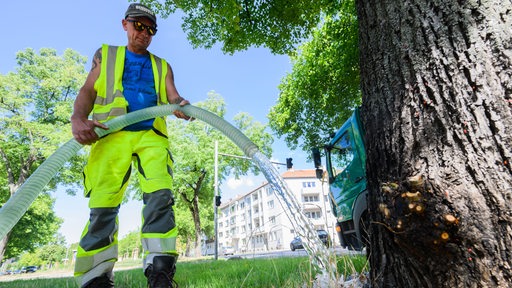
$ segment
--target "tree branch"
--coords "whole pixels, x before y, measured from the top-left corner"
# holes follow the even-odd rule
[[[7,173],[8,181],[9,184],[14,183],[14,176],[12,170],[12,166],[11,168],[10,162],[7,156],[3,150],[4,149],[0,148],[0,155],[4,164],[6,168]]]

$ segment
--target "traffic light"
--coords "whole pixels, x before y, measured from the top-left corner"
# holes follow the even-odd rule
[[[315,168],[320,168],[321,166],[321,156],[320,152],[318,148],[313,148],[312,151],[312,156],[314,163]]]
[[[323,176],[323,170],[319,168],[316,168],[315,172],[316,174],[316,178],[320,180],[322,180]]]
[[[215,204],[218,208],[221,204],[221,196],[219,195],[220,196],[215,196]]]
[[[292,158],[286,158],[286,163],[287,169],[291,169],[293,167]]]

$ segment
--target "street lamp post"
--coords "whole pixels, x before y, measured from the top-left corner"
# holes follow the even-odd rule
[[[217,260],[218,258],[218,208],[217,204],[221,204],[219,203],[220,198],[218,186],[218,141],[215,141],[214,166],[214,195],[213,199],[214,211],[214,230],[215,235],[214,252],[214,259]]]

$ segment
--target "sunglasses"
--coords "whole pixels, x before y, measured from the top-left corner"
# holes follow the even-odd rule
[[[157,31],[156,27],[154,27],[146,25],[139,21],[138,20],[126,19],[126,21],[133,23],[135,30],[141,32],[145,30],[147,31],[150,36],[154,36],[155,35]]]

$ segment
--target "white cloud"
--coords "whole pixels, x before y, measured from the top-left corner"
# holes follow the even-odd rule
[[[235,177],[231,177],[226,180],[221,186],[221,193],[224,199],[229,199],[234,197],[237,195],[242,195],[249,192],[257,187],[266,181],[261,174],[257,176],[253,175],[244,176],[239,179],[235,179]]]
[[[254,186],[254,180],[253,182],[252,178],[246,177],[238,179],[234,178],[236,177],[232,177],[227,180],[226,184],[228,188],[234,190],[239,188],[250,187]]]

